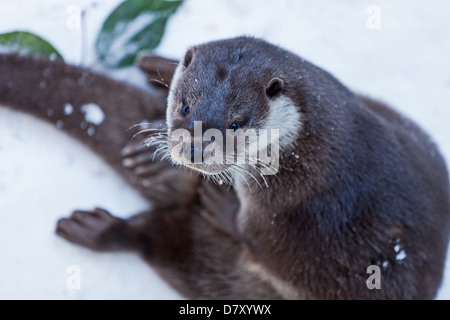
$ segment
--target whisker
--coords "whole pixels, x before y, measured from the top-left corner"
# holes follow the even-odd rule
[[[160,84],[165,87],[169,90],[169,92],[173,93],[174,91],[169,84],[166,83],[162,77],[158,69],[157,71],[158,75],[162,78],[160,79],[148,79],[149,82],[152,82]]]
[[[140,126],[144,123],[137,123],[139,124],[135,124],[129,127],[129,128],[124,131],[127,132],[132,129],[138,126]]]
[[[258,165],[267,169],[273,169],[273,171],[271,171],[271,173],[276,174],[277,172],[277,170],[273,165],[266,161],[258,157],[254,158],[253,157],[254,163],[253,161],[252,165]]]
[[[261,168],[255,167],[257,166],[252,166],[257,172],[262,179],[267,189],[269,186],[266,179],[265,178],[260,169]]]
[[[163,132],[156,132],[146,131],[142,131],[137,134],[152,132],[147,135],[146,134],[146,139],[152,138],[155,139],[162,139],[167,140],[167,134]]]
[[[226,180],[226,184],[230,186],[234,186],[234,181],[233,176],[229,170],[227,168],[223,173],[224,177],[225,175]]]
[[[169,84],[165,83],[164,79],[161,74],[159,69],[156,69],[156,71],[159,76],[161,81],[164,82],[167,87],[169,86],[167,85]]]
[[[162,160],[166,158],[168,156],[170,156],[170,151],[169,153],[168,147],[163,141],[159,141],[159,145],[158,146],[154,152],[154,156],[159,155],[157,154],[162,154]]]
[[[152,125],[154,123],[160,121],[142,121],[142,122],[135,124],[129,127],[126,131],[127,132],[132,129],[138,126]],[[165,124],[160,128],[153,128],[156,130],[167,130],[167,128]]]
[[[139,132],[152,132],[150,131],[156,132],[163,133],[167,135],[168,134],[166,129],[152,128],[146,128],[148,129],[143,129]]]
[[[233,165],[235,166],[245,173],[249,175],[252,179],[253,178],[260,188],[262,189],[262,187],[260,183],[256,177],[248,170],[246,168],[236,164],[237,165]]]
[[[142,123],[135,124],[131,126],[127,129],[126,128],[125,132],[131,131],[130,130],[135,128],[137,127],[141,127],[146,125],[150,125],[150,123],[148,122],[140,122]]]
[[[280,180],[277,174],[278,172],[278,168],[276,168],[272,165],[271,164],[266,162],[261,159],[258,158],[258,160],[261,164],[262,163],[263,168],[266,169],[272,173],[272,176],[276,176],[275,177],[279,182]],[[257,167],[259,171],[263,170],[261,168]]]
[[[150,136],[158,135],[160,138],[163,135],[167,136],[167,133],[163,132],[159,132],[153,129],[145,129],[136,133],[132,136],[131,140],[135,139],[138,135],[149,132],[155,131],[157,132],[153,132]]]
[[[235,175],[236,175],[242,180],[245,182],[251,193],[252,191],[252,189],[245,176],[238,168],[232,167],[229,170]]]
[[[170,89],[169,85],[162,81],[157,79],[148,79],[149,82],[153,82],[158,83],[169,89]]]

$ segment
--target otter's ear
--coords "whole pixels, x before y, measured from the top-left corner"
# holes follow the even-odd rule
[[[190,65],[192,61],[194,56],[195,50],[193,47],[186,52],[183,62],[183,65],[185,69]]]
[[[266,95],[270,98],[272,98],[276,96],[283,90],[284,86],[284,81],[281,79],[277,77],[274,77],[267,83],[266,88]]]

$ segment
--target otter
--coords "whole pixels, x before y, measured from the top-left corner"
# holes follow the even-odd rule
[[[450,204],[448,174],[446,165],[435,144],[416,124],[383,104],[353,93],[327,72],[290,52],[259,39],[240,37],[208,43],[190,48],[174,72],[169,91],[164,138],[144,150],[133,144],[120,151],[129,141],[106,141],[116,148],[115,160],[124,156],[127,161],[109,161],[132,180],[168,171],[177,173],[163,183],[175,187],[163,191],[164,197],[173,200],[126,220],[116,218],[103,209],[74,212],[69,218],[58,221],[57,233],[68,240],[96,250],[134,250],[141,254],[171,285],[188,298],[259,299],[430,299],[435,296],[441,282],[448,240]],[[182,153],[175,152],[177,144],[169,137],[180,128],[194,135],[195,123],[202,121],[202,133],[210,129],[218,130],[225,136],[229,130],[279,129],[279,165],[272,174],[262,175],[257,164],[210,163],[208,157],[201,157],[200,163],[186,163]],[[0,95],[2,103],[21,110],[38,109],[48,119],[48,111],[38,103],[50,97],[33,97],[34,103],[22,103],[6,80],[25,72],[19,68],[0,78]],[[381,290],[370,290],[367,285],[367,268],[375,265],[381,269]],[[205,182],[191,170],[212,178],[225,174],[231,187]],[[178,178],[189,182],[190,192],[177,194]],[[153,195],[154,183],[139,185],[146,195]],[[150,161],[144,156],[155,152],[156,145],[157,161]],[[2,69],[10,66],[9,58],[1,58]],[[181,162],[189,171],[173,165]],[[202,144],[199,149],[203,154],[208,145]],[[210,143],[221,149],[217,139]],[[132,121],[143,121],[141,115]],[[79,122],[73,131],[80,131]]]

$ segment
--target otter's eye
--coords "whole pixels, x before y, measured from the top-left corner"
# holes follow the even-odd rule
[[[230,129],[235,131],[239,129],[241,128],[239,127],[241,127],[239,123],[235,122],[232,124],[231,123]]]
[[[187,105],[185,106],[181,109],[181,113],[183,117],[186,117],[190,112],[190,107]]]

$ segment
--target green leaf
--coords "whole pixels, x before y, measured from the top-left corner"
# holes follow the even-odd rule
[[[128,0],[121,3],[108,17],[104,23],[96,42],[96,49],[98,57],[106,66],[114,68],[128,66],[134,63],[137,55],[140,51],[145,50],[151,51],[159,45],[165,30],[166,23],[170,16],[174,14],[182,2],[182,0],[175,1],[155,0]]]
[[[59,59],[63,60],[61,54],[51,45],[40,37],[28,32],[15,31],[10,33],[0,34],[0,52],[16,52],[20,54],[28,54],[43,56],[53,60],[54,59]]]

